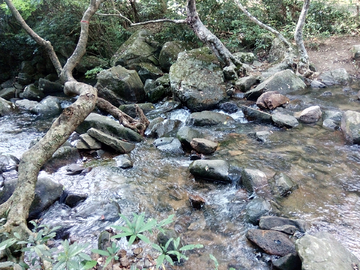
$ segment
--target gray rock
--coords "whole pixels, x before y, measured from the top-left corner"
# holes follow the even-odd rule
[[[257,197],[252,200],[246,205],[246,209],[245,220],[255,225],[259,224],[259,220],[261,216],[269,214],[272,209],[271,204],[267,201],[261,197]]]
[[[155,80],[160,77],[164,75],[164,73],[157,67],[154,64],[150,63],[140,63],[136,64],[135,68],[142,82],[145,83],[146,80],[150,79]]]
[[[229,176],[229,167],[230,167],[227,161],[221,160],[196,160],[190,164],[189,168],[190,172],[195,178],[208,180],[213,181],[231,182],[231,180]]]
[[[276,260],[273,260],[272,263],[275,268],[275,269],[282,270],[301,270],[302,263],[298,255],[292,254],[288,254]]]
[[[252,76],[243,77],[238,79],[235,83],[235,85],[236,89],[241,90],[239,91],[245,92],[249,90],[254,85],[259,82],[258,76],[250,75]]]
[[[12,170],[16,170],[19,163],[19,159],[12,155],[8,154],[0,154],[0,174],[3,172],[11,171]]]
[[[161,100],[165,97],[169,95],[170,95],[171,91],[169,87],[165,87],[162,85],[153,80],[149,79],[150,80],[146,80],[145,84],[144,89],[147,99],[148,100],[151,102],[156,102]]]
[[[289,128],[293,128],[299,125],[299,123],[297,119],[294,116],[278,112],[274,112],[276,113],[272,114],[272,120],[276,126],[281,127]]]
[[[276,108],[285,104],[289,103],[289,99],[285,96],[281,94],[276,91],[269,91],[264,93],[257,99],[256,104],[259,108],[264,109],[268,109],[272,110]]]
[[[238,76],[237,71],[235,66],[226,66],[223,68],[223,72],[225,79],[225,80],[229,81],[233,81],[238,79]]]
[[[98,57],[91,55],[84,55],[81,59],[79,63],[77,64],[76,69],[78,72],[86,74],[85,73],[88,71],[97,67],[99,67],[103,68],[108,66],[108,62]]]
[[[347,142],[351,144],[360,144],[360,113],[355,111],[351,111],[349,110],[344,112],[343,113],[341,123],[341,129],[344,135]]]
[[[207,126],[222,125],[226,125],[234,122],[234,120],[231,116],[220,113],[209,111],[201,111],[203,112],[198,112],[192,113],[186,121],[188,125],[199,126]]]
[[[304,89],[306,86],[304,82],[296,75],[290,70],[285,70],[276,73],[257,86],[257,87],[245,93],[245,98],[256,101],[255,100],[262,94],[268,91],[277,91],[281,94],[285,95],[296,91]]]
[[[269,137],[272,133],[268,131],[258,131],[260,132],[256,132],[255,135],[255,136],[258,141],[265,142],[267,141]]]
[[[250,52],[235,52],[237,53],[233,53],[233,56],[237,59],[242,63],[252,64],[256,58],[254,54]]]
[[[62,111],[61,104],[61,102],[59,98],[54,96],[47,96],[47,97],[43,99],[40,103],[36,104],[34,108],[30,110],[32,113],[40,115],[42,117],[52,117],[60,115]]]
[[[81,194],[71,193],[69,194],[68,194],[65,200],[65,204],[72,208],[76,207],[78,204],[86,200],[88,196],[87,194]]]
[[[138,142],[142,141],[142,136],[134,131],[128,128],[126,128],[119,124],[119,122],[112,119],[111,118],[94,113],[92,113],[77,127],[76,132],[83,134],[87,132],[87,130],[93,127],[114,137],[122,139],[129,141]]]
[[[127,105],[123,105],[119,106],[119,109],[130,116],[134,118],[138,117],[136,109],[135,104],[125,104]],[[138,103],[139,108],[142,110],[145,115],[154,110],[155,108],[155,106],[151,103]]]
[[[28,99],[23,99],[21,100],[16,100],[15,102],[15,106],[20,109],[20,110],[29,112],[33,111],[35,107],[40,103],[36,101],[26,100]]]
[[[335,70],[323,72],[318,78],[318,80],[319,80],[327,86],[336,85],[344,85],[348,83],[350,78],[349,74],[347,72],[344,68],[340,68]]]
[[[50,159],[44,164],[43,169],[48,172],[53,172],[59,169],[59,168],[72,163],[76,163],[80,158],[79,152],[76,148],[69,146],[62,146],[54,153],[51,159]]]
[[[31,75],[26,73],[20,72],[17,77],[17,82],[21,85],[27,85],[33,82],[33,79]]]
[[[313,236],[308,234],[301,238],[296,241],[296,249],[301,259],[302,263],[302,269],[311,270],[326,270],[330,269],[345,270],[352,270],[356,267],[360,266],[360,260],[348,250],[330,234],[325,232],[319,232]]]
[[[280,173],[275,174],[273,178],[269,180],[269,184],[272,192],[275,197],[277,198],[281,198],[286,197],[299,187],[298,186],[295,182],[294,182],[285,174],[280,172]]]
[[[201,134],[200,132],[192,128],[187,126],[182,126],[177,133],[176,137],[179,139],[181,143],[185,145],[186,147],[190,147],[190,142],[195,138],[199,138]]]
[[[175,63],[177,61],[178,55],[179,53],[190,49],[190,48],[187,42],[181,41],[169,41],[164,44],[160,52],[159,57],[159,63],[161,67],[161,68],[167,72],[170,70],[171,65]]]
[[[78,140],[76,145],[77,149],[82,150],[96,150],[101,149],[101,143],[96,140],[86,133],[79,135],[80,139]]]
[[[84,202],[80,204],[75,208],[74,215],[75,219],[89,219],[92,217],[96,217],[103,222],[108,221],[114,222],[119,219],[120,208],[118,204],[113,200],[109,200],[109,198],[95,197],[89,196]]]
[[[106,133],[101,131],[94,128],[90,128],[87,132],[89,135],[99,141],[103,144],[108,146],[117,152],[121,154],[129,153],[130,152],[135,148],[134,144],[123,141],[120,140]]]
[[[246,190],[250,192],[255,192],[263,190],[261,189],[266,189],[268,185],[267,177],[265,173],[259,170],[255,169],[244,169],[242,172],[242,184],[246,189]]]
[[[314,123],[320,120],[322,116],[322,112],[319,106],[311,106],[300,112],[296,113],[295,112],[295,117],[300,121],[304,123]]]
[[[163,137],[158,139],[157,138],[154,142],[154,146],[155,144],[156,148],[163,152],[164,152],[172,154],[180,154],[180,155],[184,154],[180,141],[176,138],[172,137]]]
[[[45,96],[44,92],[42,91],[37,87],[33,84],[26,86],[23,93],[20,94],[20,97],[24,99],[26,99],[38,101],[42,100]]]
[[[311,83],[311,87],[314,88],[325,88],[326,86],[324,83],[320,82],[317,80],[312,80]]]
[[[48,177],[42,177],[40,176],[36,184],[35,191],[35,197],[30,207],[29,215],[28,219],[34,219],[39,218],[40,214],[49,207],[56,201],[59,199],[63,191],[63,186],[53,181]],[[17,183],[17,179],[10,179],[5,181],[3,189],[0,192],[0,204],[4,203],[11,195],[14,191]]]
[[[7,99],[5,100],[10,100],[10,99],[15,97],[16,95],[17,89],[15,87],[11,87],[9,88],[5,88],[1,90],[0,91],[0,98]]]
[[[46,79],[40,78],[39,81],[38,87],[40,91],[41,91],[46,95],[52,95],[56,94],[63,93],[63,85],[60,84],[55,82],[52,82]]]
[[[336,130],[340,129],[340,127],[342,116],[342,112],[338,111],[331,111],[327,110],[329,111],[325,111],[323,117],[323,127],[332,130]]]
[[[0,97],[0,116],[8,115],[9,114],[13,112],[15,108],[15,106],[10,102]]]
[[[121,105],[124,101],[137,103],[144,102],[145,98],[145,94],[143,84],[139,76],[135,70],[128,70],[121,66],[115,66],[109,69],[101,71],[97,76],[97,83],[95,86],[99,92],[99,96],[111,102],[115,106]]]
[[[292,254],[296,253],[295,245],[289,238],[286,234],[277,231],[269,230],[265,230],[251,229],[247,231],[246,237],[252,242],[259,246],[263,250],[267,253],[273,255],[284,256],[290,253]]]
[[[127,154],[123,154],[125,155],[121,155],[114,157],[115,162],[116,160],[117,167],[124,169],[132,168],[133,167],[133,163],[129,155]]]
[[[120,47],[113,57],[111,59],[111,65],[116,66],[120,65],[126,67],[126,68],[138,63],[150,63],[158,65],[158,44],[154,41],[152,36],[150,32],[146,30],[142,29],[132,34],[130,38],[124,43]]]
[[[209,155],[215,152],[218,146],[218,143],[216,142],[201,138],[194,138],[190,143],[191,147],[199,153],[206,154],[204,155]]]
[[[75,164],[71,164],[66,167],[67,175],[76,175],[82,173],[85,168],[84,166],[80,164],[74,163]]]
[[[285,54],[287,50],[284,43],[278,38],[274,38],[270,49],[268,58],[269,62],[278,62],[283,60],[285,56]]]
[[[360,45],[353,45],[351,50],[353,59],[358,60],[360,59]]]
[[[177,132],[182,124],[181,120],[165,119],[162,121],[154,121],[154,124],[148,127],[146,134],[149,137],[158,138],[165,137],[169,137],[176,136]]]
[[[208,48],[202,48],[180,53],[177,62],[171,66],[169,76],[170,76],[171,88],[175,96],[186,106],[192,111],[200,111],[215,108],[219,102],[227,98],[225,88],[223,71],[217,59]]]
[[[293,219],[286,218],[282,217],[272,216],[262,216],[260,219],[259,223],[259,227],[264,230],[269,230],[287,225],[290,225],[296,227],[298,231],[302,232],[303,233],[306,231],[307,227],[306,223],[304,221]]]
[[[241,108],[245,116],[248,121],[254,121],[264,123],[272,123],[272,115],[268,113],[246,106],[241,106]]]

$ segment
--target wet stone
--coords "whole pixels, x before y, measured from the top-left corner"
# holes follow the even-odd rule
[[[292,191],[296,190],[298,187],[298,185],[290,179],[290,177],[283,173],[277,173],[273,178],[269,180],[269,184],[271,189],[274,196],[278,198],[285,197],[292,193]]]
[[[74,175],[79,174],[86,168],[82,165],[78,164],[71,164],[67,166],[66,170],[68,175]]]
[[[191,205],[193,208],[198,210],[202,209],[205,205],[205,199],[198,195],[194,195],[190,194],[189,196],[189,200]]]
[[[298,255],[292,254],[288,254],[276,260],[273,260],[272,263],[276,270],[301,270],[302,263]]]
[[[84,201],[88,197],[87,194],[75,194],[69,193],[65,200],[65,204],[72,208],[76,206],[80,203]]]
[[[312,106],[300,112],[296,113],[295,112],[295,117],[300,121],[306,123],[314,123],[318,121],[319,121],[322,116],[322,112],[319,106]]]
[[[194,138],[190,143],[191,147],[197,151],[199,153],[206,154],[204,155],[209,155],[215,152],[218,146],[218,143],[216,142],[201,138]]]
[[[289,238],[286,234],[277,231],[269,230],[265,230],[251,229],[247,231],[246,236],[249,240],[257,245],[268,254],[275,255],[284,256],[290,253],[292,254],[296,253],[295,245]]]
[[[245,116],[248,121],[254,121],[264,123],[272,123],[272,115],[268,113],[261,111],[257,109],[246,106],[242,106],[241,108]]]
[[[169,153],[172,154],[183,154],[184,152],[181,145],[180,141],[176,138],[172,137],[163,137],[154,141],[154,146],[155,144],[156,148],[163,152]]]
[[[281,127],[289,128],[293,128],[299,125],[299,123],[297,119],[293,116],[286,114],[278,112],[274,112],[276,113],[272,114],[272,120],[276,126]]]
[[[262,216],[260,219],[259,226],[261,229],[268,230],[272,229],[275,227],[280,227],[286,225],[290,225],[294,226],[301,232],[305,232],[306,230],[306,224],[304,221],[274,216]]]
[[[114,158],[118,167],[124,169],[132,168],[133,167],[133,163],[129,155],[127,154],[123,155],[121,155]]]
[[[267,181],[267,177],[265,173],[259,170],[255,169],[244,169],[242,173],[242,183],[245,188],[250,192],[258,191],[259,190],[266,187],[268,183]]]
[[[195,161],[191,163],[189,167],[190,173],[194,175],[195,178],[208,180],[215,181],[231,182],[231,179],[229,177],[229,163],[223,160],[195,160]]]
[[[247,221],[255,225],[257,225],[261,216],[269,214],[272,208],[270,203],[264,199],[260,197],[256,197],[247,204],[246,209],[246,213],[245,217],[246,221]]]
[[[264,109],[268,109],[272,110],[289,102],[289,99],[285,96],[276,91],[270,91],[264,93],[257,99],[256,104],[259,108]]]

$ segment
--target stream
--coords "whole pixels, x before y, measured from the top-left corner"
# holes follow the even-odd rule
[[[208,254],[214,255],[220,264],[219,269],[271,269],[269,261],[272,257],[261,253],[245,237],[246,230],[256,227],[244,221],[245,208],[248,200],[240,186],[232,184],[215,183],[195,180],[188,170],[191,161],[188,154],[182,155],[172,155],[161,152],[153,145],[154,139],[146,138],[129,154],[135,166],[126,170],[118,168],[114,156],[97,159],[86,157],[78,162],[94,168],[86,175],[66,175],[66,166],[51,174],[41,171],[40,175],[50,176],[55,182],[61,183],[68,192],[87,194],[88,198],[77,207],[71,208],[59,202],[54,203],[41,219],[42,224],[59,225],[76,241],[90,243],[93,248],[97,248],[97,238],[100,232],[114,224],[124,225],[124,221],[118,218],[118,211],[131,218],[133,212],[140,213],[144,212],[147,218],[164,219],[175,213],[175,220],[170,227],[180,234],[184,243],[203,244],[204,248],[190,253],[188,261],[171,269],[216,269]],[[277,172],[284,172],[300,187],[281,202],[281,211],[284,216],[305,220],[309,225],[309,232],[328,231],[356,256],[360,259],[360,224],[359,220],[360,204],[360,145],[347,145],[341,131],[324,129],[321,121],[313,125],[302,125],[298,128],[290,129],[281,129],[271,125],[248,122],[240,111],[233,115],[236,121],[234,125],[219,127],[196,127],[209,139],[219,142],[218,150],[208,159],[222,159],[237,167],[263,170],[269,179]],[[0,117],[0,153],[13,155],[19,158],[28,147],[31,141],[44,134],[52,120],[37,120],[35,116],[24,114]],[[360,88],[360,83],[345,87],[334,87],[322,89],[308,89],[287,95],[291,101],[289,105],[292,111],[299,111],[313,105],[319,105],[322,111],[331,110],[350,110],[359,111],[359,102],[356,95]],[[195,210],[191,208],[188,198],[189,194],[199,195],[207,201],[203,210]],[[179,109],[162,115],[170,119],[178,119],[184,122],[191,112],[184,109]],[[258,131],[270,131],[271,134],[265,142],[258,141],[251,134]],[[101,211],[106,208],[115,209],[113,214],[104,217]],[[98,202],[98,208],[85,208],[91,202]],[[122,240],[118,243],[129,251],[126,241]],[[242,99],[233,99],[233,103],[244,104]],[[154,241],[156,236],[150,235]],[[149,250],[150,254],[157,254]]]

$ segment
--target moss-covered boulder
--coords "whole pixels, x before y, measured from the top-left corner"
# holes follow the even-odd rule
[[[162,48],[159,57],[159,63],[161,67],[164,71],[168,72],[172,64],[176,62],[179,53],[190,49],[190,47],[187,42],[179,41],[171,41],[165,43]]]
[[[225,88],[223,71],[215,55],[207,48],[200,48],[186,52],[183,52],[179,54],[177,62],[171,66],[169,75],[170,77],[171,88],[175,96],[186,106],[192,111],[200,111],[214,108],[222,101],[227,98]]]

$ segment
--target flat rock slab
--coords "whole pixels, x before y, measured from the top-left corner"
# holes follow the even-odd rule
[[[273,255],[285,256],[286,255],[292,253],[292,254],[296,253],[295,245],[289,238],[286,234],[277,231],[269,230],[265,230],[251,229],[247,231],[246,236],[249,240],[257,245],[267,253]]]
[[[270,230],[277,227],[277,228],[282,227],[286,225],[290,225],[294,226],[301,232],[305,232],[306,230],[306,224],[304,221],[274,216],[262,216],[260,219],[259,223],[259,227],[262,229],[266,230]]]
[[[276,126],[281,127],[289,128],[293,128],[299,125],[299,123],[297,119],[294,116],[278,112],[274,112],[276,113],[272,114],[272,120]]]
[[[194,178],[206,179],[214,181],[232,182],[229,176],[229,163],[223,160],[197,160],[192,163],[191,163],[189,167],[191,175],[192,174],[196,177]]]
[[[88,134],[97,140],[113,149],[117,152],[121,154],[129,153],[130,152],[135,148],[134,144],[122,141],[103,132],[93,128],[92,128],[87,131]]]
[[[331,269],[342,270],[352,270],[357,269],[360,265],[360,260],[348,250],[330,234],[324,232],[320,232],[313,236],[308,234],[301,238],[296,241],[296,249],[301,259],[302,263],[302,270],[327,270]]]
[[[219,113],[211,111],[204,111],[200,112],[196,112],[191,114],[187,120],[188,125],[199,126],[206,126],[225,125],[234,122],[234,120],[232,117],[222,113]]]
[[[191,147],[199,153],[201,153],[207,155],[211,154],[215,152],[218,146],[218,143],[216,142],[201,138],[194,138],[190,143]]]

